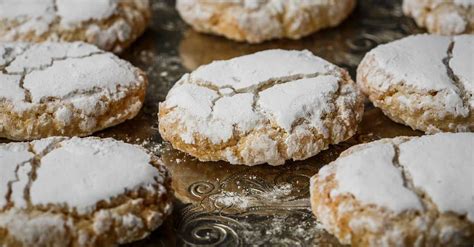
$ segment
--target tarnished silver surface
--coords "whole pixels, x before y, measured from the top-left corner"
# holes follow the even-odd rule
[[[315,174],[320,167],[336,159],[342,151],[353,145],[386,137],[421,134],[403,126],[392,122],[378,110],[367,104],[365,115],[357,135],[345,143],[333,146],[315,157],[302,162],[289,162],[281,167],[259,166],[255,167],[235,166],[221,162],[211,163],[202,163],[172,148],[162,141],[157,129],[158,103],[163,100],[175,81],[185,73],[213,60],[226,59],[271,48],[295,49],[307,49],[319,56],[348,69],[354,79],[356,67],[366,52],[376,46],[420,31],[410,19],[403,16],[399,0],[360,0],[354,14],[339,27],[323,31],[298,41],[282,40],[255,45],[234,42],[218,37],[196,33],[187,27],[174,9],[174,0],[152,0],[154,19],[151,28],[121,56],[141,68],[148,74],[150,83],[144,108],[135,119],[97,134],[102,137],[112,137],[141,145],[161,156],[173,175],[176,203],[173,215],[147,239],[135,243],[130,246],[226,246],[265,245],[290,246],[339,246],[338,241],[320,227],[309,208],[309,177]]]

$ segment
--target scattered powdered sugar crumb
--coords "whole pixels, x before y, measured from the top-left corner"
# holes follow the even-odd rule
[[[260,190],[245,191],[243,193],[224,191],[218,194],[211,196],[214,201],[220,206],[225,207],[233,207],[241,209],[245,209],[250,207],[271,204],[277,202],[290,200],[295,198],[290,196],[293,190],[293,186],[288,183],[282,183],[284,184],[279,184],[269,190],[262,191]]]
[[[156,143],[150,139],[144,139],[142,140],[138,138],[135,141],[136,143],[152,153],[156,155],[157,155],[161,154],[164,147],[165,146],[161,143]]]

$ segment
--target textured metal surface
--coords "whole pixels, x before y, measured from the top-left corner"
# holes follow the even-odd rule
[[[364,118],[357,135],[345,143],[333,146],[328,150],[310,159],[300,162],[291,162],[279,167],[260,166],[254,167],[234,166],[224,163],[203,163],[170,148],[168,144],[163,144],[157,129],[158,102],[162,101],[176,80],[184,73],[215,60],[226,59],[271,48],[296,49],[307,49],[332,62],[348,69],[354,79],[356,67],[366,52],[379,44],[388,42],[422,30],[417,29],[411,20],[403,16],[399,0],[360,0],[357,9],[351,17],[339,27],[323,31],[299,41],[283,40],[254,45],[233,42],[223,38],[196,33],[188,28],[180,19],[171,0],[152,0],[155,14],[152,26],[122,57],[143,69],[148,74],[150,81],[144,108],[135,119],[97,134],[102,137],[111,137],[142,145],[161,156],[173,175],[176,203],[173,216],[166,220],[163,226],[146,239],[130,246],[198,246],[251,245],[306,246],[310,245],[329,246],[339,246],[338,242],[318,225],[309,208],[309,177],[317,173],[319,168],[337,158],[342,151],[355,144],[387,137],[421,134],[403,126],[392,122],[368,103]],[[275,195],[275,190],[281,191]]]

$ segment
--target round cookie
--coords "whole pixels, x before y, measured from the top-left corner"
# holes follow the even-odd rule
[[[174,148],[188,153],[202,161],[212,161],[223,160],[235,164],[254,165],[266,163],[279,166],[289,159],[302,160],[315,155],[329,146],[343,141],[355,134],[363,113],[363,97],[346,71],[306,51],[269,50],[224,61],[216,61],[208,65],[202,66],[190,74],[185,74],[170,91],[164,102],[160,103],[159,116],[159,129],[163,138],[171,143]]]
[[[467,33],[474,33],[474,0],[468,0],[404,0],[403,5],[403,10],[406,16],[413,17],[418,26],[427,28],[429,32],[444,35],[451,35]]]
[[[321,1],[317,0],[247,0],[225,1],[190,0],[177,0],[176,6],[183,19],[197,31],[221,35],[233,40],[240,41],[245,41],[251,43],[259,43],[268,40],[280,38],[286,38],[297,39],[315,32],[321,29],[339,25],[352,11],[356,4],[356,0]]]
[[[147,236],[163,222],[164,218],[172,212],[172,198],[171,181],[166,169],[160,160],[139,147],[111,139],[53,137],[25,143],[0,144],[0,246],[112,246],[138,240]]]
[[[21,41],[28,42],[61,41],[69,42],[74,41],[82,41],[92,43],[105,50],[120,52],[127,47],[144,32],[151,18],[151,13],[148,0],[39,0],[31,1],[1,0],[0,5],[0,41],[5,42]]]
[[[70,136],[83,136],[120,123],[135,116],[141,108],[144,99],[147,82],[145,74],[139,69],[111,53],[104,52],[91,45],[79,42],[75,43],[44,43],[40,44],[22,43],[0,43],[0,122],[0,137],[16,140],[28,140],[57,135]]]
[[[473,112],[474,106],[474,73],[472,69],[472,60],[474,56],[474,35],[466,35],[450,37],[431,35],[415,35],[377,47],[368,53],[359,66],[357,72],[357,82],[362,90],[376,106],[382,109],[385,114],[395,121],[429,133],[440,132],[451,132],[474,131],[474,116]]]
[[[327,231],[335,235],[341,243],[356,246],[470,246],[474,243],[474,191],[473,187],[474,173],[474,157],[472,151],[474,140],[474,133],[440,133],[435,135],[419,137],[402,137],[390,139],[384,139],[370,143],[355,146],[343,152],[337,160],[322,168],[317,175],[312,177],[310,190],[312,210]]]

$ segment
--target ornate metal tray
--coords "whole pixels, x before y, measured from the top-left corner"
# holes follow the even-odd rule
[[[376,46],[411,34],[421,32],[409,18],[404,17],[401,8],[401,0],[359,0],[356,11],[341,26],[320,32],[299,41],[281,40],[255,45],[234,42],[218,37],[196,33],[185,25],[174,8],[174,0],[152,0],[154,15],[153,23],[147,32],[129,49],[121,56],[147,72],[150,82],[144,108],[135,119],[97,134],[102,137],[112,137],[132,143],[139,144],[161,156],[173,175],[176,200],[174,213],[164,224],[149,237],[129,246],[235,246],[258,245],[297,246],[339,246],[338,241],[323,230],[311,213],[309,202],[309,177],[317,173],[319,168],[337,158],[342,151],[353,145],[387,137],[422,134],[391,121],[372,105],[367,104],[363,121],[356,136],[344,143],[334,146],[313,158],[300,162],[289,162],[281,167],[259,166],[255,167],[235,166],[221,162],[204,163],[171,148],[169,144],[163,142],[157,130],[157,119],[158,103],[163,100],[175,81],[185,73],[213,60],[226,59],[271,48],[295,49],[308,49],[319,56],[348,69],[354,79],[356,67],[366,52]]]

